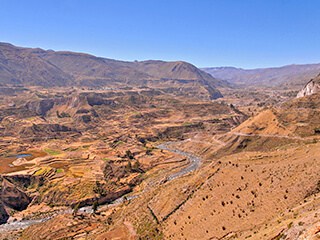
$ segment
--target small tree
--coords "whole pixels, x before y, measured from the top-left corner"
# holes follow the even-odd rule
[[[105,196],[107,193],[106,189],[105,189],[103,184],[102,184],[98,181],[97,180],[93,189],[93,192],[100,195],[101,196]]]
[[[107,224],[110,225],[113,223],[113,220],[111,216],[109,216],[106,221]]]
[[[139,161],[137,160],[132,166],[132,171],[142,173],[144,172],[142,168],[141,170],[141,165]]]
[[[146,155],[152,155],[152,149],[151,148],[147,148],[146,153]]]
[[[96,214],[96,213],[98,209],[98,205],[99,205],[97,200],[95,201],[94,202],[92,208],[94,214]]]
[[[132,167],[132,168],[134,171],[138,171],[140,167],[140,164],[138,160],[136,162],[135,161]]]
[[[132,165],[130,161],[128,161],[126,167],[125,166],[126,172],[131,172],[132,170]]]
[[[134,160],[134,156],[133,153],[129,150],[127,150],[125,154],[126,157],[132,160],[133,158]]]
[[[80,203],[76,203],[78,204],[74,205],[73,209],[73,213],[72,214],[74,217],[77,216],[80,206]]]

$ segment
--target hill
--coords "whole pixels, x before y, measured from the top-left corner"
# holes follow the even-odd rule
[[[73,77],[49,62],[42,59],[31,51],[27,49],[16,47],[10,44],[0,43],[0,84],[4,85],[9,84],[20,85],[18,84],[27,85],[34,85],[51,87],[54,86],[58,86],[73,85]]]

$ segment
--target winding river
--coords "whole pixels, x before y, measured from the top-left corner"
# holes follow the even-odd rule
[[[195,170],[200,167],[201,160],[200,158],[190,153],[186,152],[176,149],[172,148],[171,145],[176,142],[167,142],[157,146],[158,149],[166,150],[182,156],[187,158],[189,161],[189,165],[179,171],[168,176],[167,179],[169,181],[174,180],[172,179],[178,178],[191,172]]]

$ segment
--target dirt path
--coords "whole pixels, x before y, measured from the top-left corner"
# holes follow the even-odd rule
[[[227,134],[232,134],[238,136],[254,137],[258,136],[256,137],[266,137],[283,138],[297,140],[305,140],[305,139],[300,137],[296,137],[292,136],[292,137],[284,135],[278,135],[274,134],[276,135],[270,134],[249,134],[238,132],[232,132]]]

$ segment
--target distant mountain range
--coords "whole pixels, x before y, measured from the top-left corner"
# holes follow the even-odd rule
[[[222,87],[227,87],[231,85],[241,86],[276,87],[283,89],[285,88],[295,90],[301,89],[308,81],[316,76],[320,73],[320,64],[290,65],[281,67],[253,69],[244,69],[232,67],[213,67],[200,69],[189,63],[181,61],[169,62],[155,60],[130,62],[98,57],[88,54],[63,51],[44,50],[39,48],[29,48],[17,47],[8,43],[0,43],[0,86],[13,86],[20,85],[27,86],[58,87],[69,86],[99,88],[122,88],[127,87],[150,88],[156,88],[161,90],[166,93],[195,97],[203,99],[215,99],[223,96],[217,88]]]
[[[19,47],[6,43],[0,43],[0,84],[4,86],[13,85],[53,87],[69,86],[102,87],[108,87],[112,88],[123,87],[145,87],[158,88],[165,92],[211,99],[222,97],[217,88],[226,85],[223,81],[218,80],[214,78],[209,74],[201,70],[189,63],[180,61],[174,62],[156,61],[152,60],[148,61],[134,62],[128,62],[98,57],[87,54],[63,51],[44,50],[37,48],[25,48]]]
[[[201,68],[205,71],[210,74],[215,78],[227,81],[232,84],[248,86],[255,86],[276,87],[296,89],[300,89],[312,78],[318,75],[320,71],[320,64],[306,64],[304,65],[289,65],[281,67],[268,68],[252,69],[244,69],[232,67],[217,67]]]

